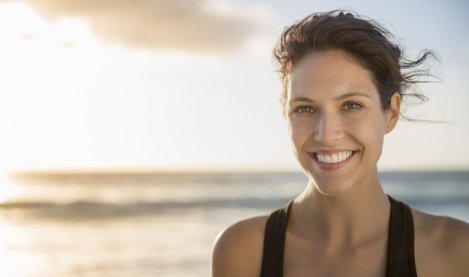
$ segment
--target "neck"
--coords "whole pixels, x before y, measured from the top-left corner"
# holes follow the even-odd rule
[[[303,237],[322,242],[333,248],[342,248],[357,245],[387,235],[389,221],[390,205],[389,201],[381,186],[377,172],[361,184],[357,184],[354,188],[344,194],[331,196],[325,195],[318,191],[315,186],[313,180],[310,181],[306,189],[295,201],[295,207],[292,213],[292,231]]]

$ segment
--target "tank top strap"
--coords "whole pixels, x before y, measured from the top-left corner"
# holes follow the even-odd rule
[[[283,277],[283,263],[284,257],[285,239],[288,222],[288,220],[293,202],[292,199],[287,205],[271,213],[266,223],[265,229],[263,251],[263,255],[261,273],[261,277]]]
[[[415,262],[414,251],[414,228],[411,210],[409,206],[388,196],[390,201],[391,206],[389,227],[388,236],[387,254],[386,277],[417,277]]]
[[[386,267],[386,277],[417,277],[414,253],[414,230],[412,214],[409,206],[388,196],[391,206],[388,234],[387,256]],[[264,237],[263,254],[261,272],[261,277],[283,277],[283,271],[285,243],[285,239],[288,221],[293,201],[292,199],[288,204],[270,214],[266,223]]]

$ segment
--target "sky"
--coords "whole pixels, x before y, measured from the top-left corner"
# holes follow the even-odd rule
[[[424,48],[436,50],[442,63],[433,63],[433,70],[443,81],[417,87],[429,96],[430,101],[421,105],[408,107],[407,115],[420,119],[446,121],[442,124],[415,123],[401,121],[393,132],[385,137],[384,150],[378,167],[383,170],[469,170],[469,77],[469,4],[465,1],[387,1],[378,4],[374,1],[188,0],[91,0],[71,1],[49,0],[0,0],[0,171],[25,170],[153,169],[160,170],[299,170],[291,148],[279,98],[282,89],[271,54],[272,47],[285,26],[313,12],[335,9],[348,9],[377,20],[391,30],[410,57],[414,57]]]

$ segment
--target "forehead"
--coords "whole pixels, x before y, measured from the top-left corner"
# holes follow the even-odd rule
[[[369,94],[372,98],[379,97],[376,87],[373,82],[371,73],[360,64],[356,58],[340,50],[331,50],[323,52],[317,52],[307,55],[294,66],[288,77],[288,99],[295,97],[329,97],[333,98],[345,93],[349,93],[353,91],[358,91]]]

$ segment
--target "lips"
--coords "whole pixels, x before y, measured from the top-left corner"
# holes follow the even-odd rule
[[[324,163],[339,163],[347,159],[352,155],[352,151],[343,151],[339,152],[331,154],[319,153],[315,153],[315,156],[318,161]]]
[[[338,150],[332,151],[329,150],[325,151],[321,151],[308,153],[311,157],[317,164],[321,169],[330,170],[336,169],[340,168],[350,161],[350,160],[357,151],[347,150]]]

